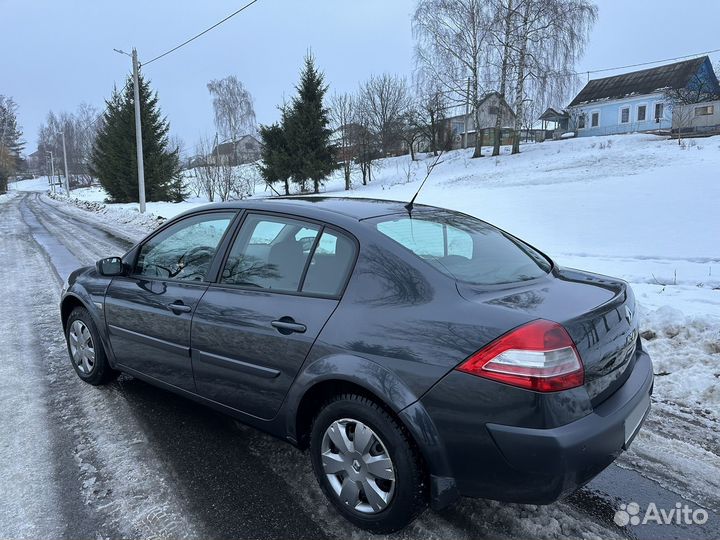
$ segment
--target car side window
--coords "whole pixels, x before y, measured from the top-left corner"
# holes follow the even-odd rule
[[[377,225],[378,230],[423,258],[441,258],[451,256],[458,256],[470,260],[473,255],[473,239],[467,232],[447,224],[416,219],[403,218],[394,220],[382,222]]]
[[[147,241],[141,248],[135,265],[134,274],[146,277],[192,281],[204,281],[217,248],[235,214],[234,212],[202,214],[186,218],[172,225]]]
[[[256,214],[249,214],[245,220],[228,256],[221,275],[221,283],[288,292],[298,291],[300,283],[312,246],[320,228],[316,225],[289,218]]]
[[[336,296],[341,293],[355,258],[355,243],[345,235],[331,230],[325,230],[319,239],[303,284],[302,292],[330,296]]]

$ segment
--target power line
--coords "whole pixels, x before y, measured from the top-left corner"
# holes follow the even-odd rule
[[[579,76],[618,70],[657,64],[666,62],[670,62],[712,54],[720,52],[720,49],[715,49],[702,52],[675,57],[620,66],[599,69],[580,71],[574,71],[554,73],[547,74],[546,77],[551,78],[575,77]],[[502,82],[499,80],[486,80],[484,79],[478,82],[485,85]],[[463,79],[453,80],[451,82],[457,84],[465,84],[467,78]],[[457,90],[449,89],[449,90],[440,91],[444,93],[457,93]]]
[[[716,49],[703,52],[659,60],[614,67],[595,70],[591,70],[578,73],[575,75],[590,74],[611,71],[636,67],[660,63],[686,59],[688,58],[692,58],[715,53],[720,52],[720,49]]]
[[[252,0],[237,10],[218,22],[199,33],[176,46],[144,63],[140,63],[143,65],[148,65],[166,56],[188,44],[210,31],[217,27],[246,9],[258,1],[259,0]]]

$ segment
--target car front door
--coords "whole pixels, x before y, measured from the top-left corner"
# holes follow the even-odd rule
[[[207,274],[220,243],[236,212],[208,212],[184,218],[155,234],[140,246],[130,275],[114,278],[106,292],[105,313],[112,349],[118,363],[125,367],[179,388],[195,392],[190,355],[190,333],[192,316],[198,302],[208,287]]]
[[[279,215],[251,213],[246,216],[233,243],[217,283],[212,284],[198,305],[192,324],[192,346],[193,368],[198,393],[215,401],[260,418],[268,419],[274,416],[316,338],[336,307],[355,260],[356,244],[348,235],[322,225]]]

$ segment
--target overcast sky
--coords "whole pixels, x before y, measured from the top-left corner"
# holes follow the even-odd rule
[[[181,137],[190,152],[200,136],[214,134],[211,100],[205,83],[235,73],[254,96],[258,123],[268,123],[278,119],[277,104],[292,96],[304,55],[311,49],[332,90],[350,91],[371,74],[387,71],[409,76],[412,71],[412,41],[410,18],[416,0],[260,0],[250,8],[194,42],[144,69],[158,95],[162,111],[169,119],[172,133]],[[115,84],[122,85],[131,60],[112,51],[114,47],[128,51],[135,45],[141,61],[154,57],[238,9],[248,0],[90,1],[0,0],[0,93],[14,97],[20,107],[19,117],[27,142],[26,154],[35,150],[38,127],[49,111],[74,111],[82,101],[101,107]],[[578,72],[668,58],[719,48],[720,0],[657,0],[651,1],[599,0],[599,18]],[[720,58],[718,54],[711,56],[715,64]]]

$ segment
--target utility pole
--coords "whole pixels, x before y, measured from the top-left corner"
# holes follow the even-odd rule
[[[138,65],[137,52],[133,47],[132,52],[133,75],[134,85],[135,124],[136,130],[136,145],[138,172],[139,194],[139,209],[140,213],[144,213],[146,208],[143,153],[141,125],[141,118]]]
[[[463,138],[463,149],[467,148],[468,132],[469,122],[470,88],[471,80],[468,76],[467,83],[466,95],[465,112],[464,131]]]
[[[137,51],[133,47],[131,55],[119,49],[112,49],[117,53],[132,57],[134,92],[135,126],[136,128],[136,149],[138,172],[139,206],[140,213],[144,213],[146,209],[144,168],[141,123],[141,115],[139,85],[139,65],[137,57]]]
[[[62,137],[63,151],[64,169],[65,173],[65,177],[64,188],[66,193],[69,197],[69,178],[67,161],[66,148],[65,137],[64,132],[61,132]]]

